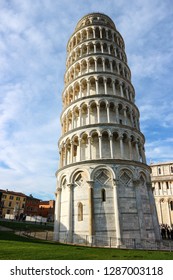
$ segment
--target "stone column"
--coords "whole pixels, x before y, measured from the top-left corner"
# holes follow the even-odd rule
[[[98,83],[98,79],[95,80],[96,86],[96,94],[99,94]]]
[[[137,160],[138,162],[140,158],[139,155],[138,142],[136,140],[135,145],[137,158]]]
[[[87,84],[87,96],[91,95],[90,94],[90,81],[88,79]]]
[[[68,155],[67,150],[67,144],[65,144],[64,147],[64,152],[65,150],[64,155],[64,165],[67,165],[67,153]]]
[[[74,129],[74,111],[72,111],[72,129]]]
[[[107,111],[107,122],[110,123],[110,115],[109,104],[106,105]]]
[[[71,143],[71,149],[70,150],[71,154],[71,158],[69,163],[73,163],[73,159],[74,149],[73,141],[69,142]]]
[[[98,103],[97,108],[97,118],[99,124],[100,122],[100,105]]]
[[[94,181],[87,181],[89,189],[89,202],[88,200],[89,204],[89,225],[88,229],[89,237],[89,242],[92,243],[92,241],[94,233],[94,211],[93,196],[93,191]]]
[[[113,158],[113,144],[112,137],[114,136],[110,135],[109,137],[110,141],[110,150],[111,158]]]
[[[105,73],[105,59],[103,57],[102,61],[103,65],[103,70]]]
[[[116,240],[116,245],[118,248],[121,244],[121,235],[120,220],[120,216],[118,202],[118,191],[119,181],[117,180],[113,180],[113,187],[114,203],[114,215],[115,221],[116,235],[117,241]]]
[[[125,107],[123,110],[124,116],[124,124],[127,125],[127,115]]]
[[[82,86],[80,82],[79,87],[79,98],[83,97],[82,96]]]
[[[79,141],[79,149],[78,149],[78,152],[79,152],[79,157],[78,157],[79,162],[81,161],[81,141],[83,140],[80,138],[78,140]],[[78,155],[77,156],[78,156]]]
[[[131,139],[131,138],[128,139],[129,143],[128,141],[129,145],[129,159],[132,160],[133,160],[132,146]]]
[[[89,104],[87,110],[88,108],[88,113],[87,111],[88,115],[88,125],[90,125],[90,106]]]
[[[107,81],[105,77],[104,79],[104,83],[105,95],[107,95]]]
[[[120,153],[121,159],[124,159],[124,151],[123,140],[123,136],[121,136],[123,135],[119,136],[120,146]]]
[[[95,64],[95,72],[97,72],[97,60],[96,59],[94,60]]]
[[[99,140],[99,156],[101,160],[102,158],[102,136],[98,136]]]
[[[117,65],[117,72],[119,76],[120,74],[119,64],[119,62]]]
[[[164,202],[163,198],[162,200],[161,198],[159,202],[160,210],[160,220],[162,225],[163,223],[163,219],[162,206],[162,202]]]
[[[103,43],[101,43],[101,52],[103,53],[104,52],[103,47]]]
[[[115,108],[116,110],[116,122],[119,123],[119,116],[118,103]]]
[[[73,212],[72,207],[72,192],[73,184],[67,184],[68,192],[68,204],[67,208],[68,206],[67,219],[67,226],[68,238],[68,242],[71,243],[72,241],[72,216]]]
[[[112,84],[113,90],[113,94],[116,95],[115,80],[114,82],[113,80]]]
[[[57,189],[57,192],[55,193],[56,197],[55,212],[54,230],[54,240],[57,241],[59,240],[60,236],[59,237],[60,231],[60,220],[61,204],[61,192],[62,190],[59,186]]]
[[[91,136],[88,137],[88,141],[89,153],[89,160],[92,159],[91,148]]]
[[[113,72],[113,68],[112,61],[110,61],[110,67],[112,74]]]
[[[142,144],[141,147],[142,161],[142,162],[146,164],[146,158],[144,150],[144,144]]]
[[[126,87],[125,91],[126,89],[126,95],[128,100],[130,100],[129,95],[128,89]]]
[[[170,211],[170,207],[169,200],[167,200],[166,203],[167,203],[167,207],[168,219],[168,223],[171,228],[171,220]]]
[[[80,107],[79,109],[79,126],[83,125],[82,124],[82,111]]]
[[[122,83],[120,83],[120,93],[121,97],[124,97],[122,85]]]

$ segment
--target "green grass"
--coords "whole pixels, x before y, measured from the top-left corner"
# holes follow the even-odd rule
[[[3,260],[173,260],[173,252],[154,251],[134,250],[127,250],[108,248],[94,248],[78,246],[66,245],[45,241],[37,240],[15,235],[13,232],[0,232],[0,259]]]
[[[53,230],[53,225],[48,223],[46,225],[44,224],[36,224],[29,222],[25,222],[9,221],[0,221],[0,226],[2,226],[13,229],[14,230],[23,230],[21,231],[25,230],[38,231],[49,230]]]

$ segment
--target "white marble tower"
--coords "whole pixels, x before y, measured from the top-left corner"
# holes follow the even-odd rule
[[[139,111],[135,103],[135,91],[131,82],[131,73],[127,63],[124,40],[116,28],[114,23],[108,16],[98,13],[92,13],[85,16],[78,22],[75,30],[67,44],[67,53],[64,91],[62,92],[63,110],[61,116],[62,135],[59,140],[60,166],[56,173],[57,181],[55,219],[55,240],[79,243],[82,239],[93,243],[97,240],[106,243],[111,237],[116,246],[123,244],[123,240],[135,238],[140,242],[141,239],[160,239],[159,229],[154,200],[151,188],[150,169],[146,164],[144,145],[145,140],[139,126]]]

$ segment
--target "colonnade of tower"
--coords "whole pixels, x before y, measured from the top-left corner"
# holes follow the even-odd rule
[[[135,103],[135,91],[131,81],[131,73],[127,63],[124,40],[109,17],[99,13],[94,13],[85,16],[79,21],[74,32],[68,41],[67,48],[66,71],[64,77],[65,88],[62,94],[63,108],[61,119],[62,134],[59,140],[60,165],[56,174],[57,178],[56,230],[57,234],[56,239],[61,239],[64,233],[68,233],[69,241],[73,241],[76,235],[86,235],[93,236],[102,235],[120,238],[133,236],[133,230],[129,223],[124,222],[130,216],[134,224],[133,211],[135,216],[136,226],[136,237],[141,238],[154,237],[158,234],[157,219],[150,205],[152,197],[150,190],[150,169],[146,164],[144,144],[146,140],[140,130],[139,119],[139,111]],[[131,215],[129,209],[124,208],[125,199],[133,209]],[[135,189],[137,184],[142,189],[143,197]],[[139,206],[144,198],[145,205]],[[121,191],[126,186],[124,190],[124,195]],[[105,225],[100,224],[104,220]]]

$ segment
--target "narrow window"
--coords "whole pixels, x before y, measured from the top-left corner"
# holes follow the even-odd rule
[[[158,174],[161,174],[161,168],[159,166],[158,170]]]
[[[172,212],[173,210],[173,201],[170,202],[170,208]]]
[[[101,193],[102,201],[103,202],[107,201],[106,200],[106,193],[105,189],[102,189]]]
[[[83,204],[80,202],[78,205],[78,221],[83,221]]]
[[[166,182],[166,188],[169,189],[169,184],[170,183]]]
[[[171,166],[171,173],[173,173],[173,166]]]
[[[162,183],[158,182],[159,190],[161,189],[161,184]]]

